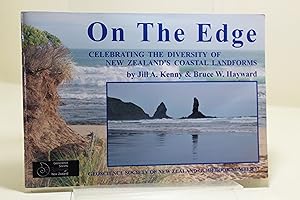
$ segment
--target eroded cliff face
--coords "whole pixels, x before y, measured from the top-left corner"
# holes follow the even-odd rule
[[[58,86],[70,76],[71,67],[71,63],[66,56],[68,55],[67,49],[61,47],[57,48],[50,46],[38,49],[36,48],[27,49],[23,49],[24,63],[23,67],[24,75],[23,81],[24,105],[24,110],[25,164],[26,186],[31,187],[38,184],[41,186],[41,180],[32,178],[32,162],[37,161],[47,161],[51,156],[51,151],[59,147],[66,145],[71,145],[74,151],[83,151],[87,143],[86,139],[81,136],[70,129],[58,112],[58,108],[60,101],[58,93]]]

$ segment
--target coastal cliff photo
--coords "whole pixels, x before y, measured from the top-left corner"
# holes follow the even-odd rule
[[[115,83],[107,82],[107,89],[108,149],[108,166],[154,165],[195,164],[258,162],[258,143],[257,90],[256,82],[147,82]]]
[[[59,94],[60,86],[72,79],[74,66],[69,49],[64,46],[59,38],[48,32],[24,24],[22,27],[22,33],[23,41],[22,46],[23,52],[24,94],[24,122],[25,154],[25,173],[26,187],[40,187],[59,186],[80,185],[91,184],[92,182],[86,178],[75,177],[71,178],[65,177],[41,178],[50,174],[50,170],[45,170],[45,164],[41,164],[41,170],[40,177],[34,177],[32,162],[39,162],[73,160],[80,160],[81,173],[93,166],[101,167],[100,160],[104,152],[103,141],[96,135],[101,131],[101,127],[93,125],[87,126],[79,123],[75,125],[68,121],[61,115],[60,106],[64,104]],[[88,162],[96,157],[98,162]]]

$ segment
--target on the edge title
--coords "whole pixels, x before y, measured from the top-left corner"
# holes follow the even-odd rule
[[[210,23],[195,23],[196,38],[193,40],[198,43],[212,43],[210,42],[226,43],[230,44],[234,48],[241,48],[247,43],[255,43],[256,41],[257,34],[256,30],[251,28],[246,30],[237,28],[235,29],[229,30],[227,23],[223,23],[217,27],[213,27],[214,25]],[[187,36],[185,35],[185,31],[182,27],[171,31],[162,23],[137,22],[136,27],[140,32],[140,42],[169,42],[173,41],[179,43],[184,41]],[[96,42],[100,42],[106,40],[110,40],[113,42],[124,42],[126,39],[125,29],[121,27],[109,27],[102,22],[97,21],[91,23],[87,28],[87,34],[90,40]],[[156,38],[151,38],[149,33],[154,31]],[[217,28],[215,32],[211,28]]]

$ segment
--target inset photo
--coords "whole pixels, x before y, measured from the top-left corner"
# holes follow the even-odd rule
[[[173,165],[200,164],[241,163],[251,163],[259,161],[258,108],[257,81],[224,81],[206,82],[202,81],[196,82],[183,81],[179,82],[174,81],[168,82],[106,82],[107,96],[107,161],[109,167],[128,166]]]

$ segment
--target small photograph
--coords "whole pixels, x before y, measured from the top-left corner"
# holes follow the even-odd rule
[[[257,81],[223,82],[183,82],[107,82],[107,161],[109,167],[126,166],[171,165],[202,164],[233,163],[251,163],[259,161],[258,121]]]

